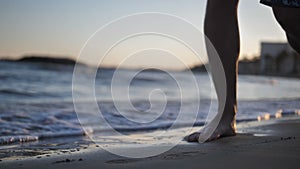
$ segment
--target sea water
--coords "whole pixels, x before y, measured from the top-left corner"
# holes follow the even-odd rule
[[[120,75],[113,88],[118,97],[112,98],[112,78],[114,74],[114,69],[98,69],[95,78],[95,95],[86,95],[87,88],[85,77],[96,69],[82,66],[82,83],[78,84],[75,92],[80,96],[75,101],[87,106],[84,110],[87,114],[81,117],[86,126],[90,127],[90,132],[105,132],[109,133],[109,129],[101,126],[94,117],[87,115],[97,110],[92,109],[88,106],[93,100],[97,101],[100,112],[113,128],[121,132],[142,132],[156,130],[164,130],[171,126],[176,119],[179,112],[188,117],[190,113],[194,113],[193,105],[199,104],[198,114],[195,123],[183,118],[179,123],[183,126],[190,125],[203,125],[212,102],[216,102],[216,97],[211,80],[207,73],[193,73],[199,90],[197,92],[191,79],[191,72],[185,71],[172,72],[172,76],[165,71],[153,70],[143,71],[137,74],[130,82],[129,86],[124,85],[134,70],[119,70]],[[66,144],[71,139],[73,143],[81,141],[87,131],[83,130],[77,116],[74,106],[72,91],[73,65],[4,61],[0,61],[0,101],[0,149],[9,145],[20,146],[25,142],[36,141],[56,145],[63,139]],[[266,114],[273,116],[280,110],[287,113],[300,109],[300,79],[292,78],[240,75],[238,79],[238,106],[237,121],[256,120],[258,116]],[[115,103],[121,104],[129,100],[134,108],[122,109],[122,113],[116,108]],[[145,122],[135,122],[124,116],[124,112],[133,119]],[[101,131],[92,130],[96,125],[100,125]],[[154,97],[149,97],[152,91],[159,91]],[[150,107],[161,112],[149,111]],[[147,121],[155,116],[155,120]],[[182,99],[182,92],[186,94]],[[163,109],[159,109],[163,105]]]

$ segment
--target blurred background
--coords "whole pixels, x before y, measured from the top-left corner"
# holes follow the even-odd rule
[[[74,66],[81,49],[90,36],[102,26],[115,19],[135,13],[146,12],[159,12],[166,13],[181,17],[202,30],[205,11],[206,1],[192,0],[125,0],[50,0],[28,0],[24,1],[16,0],[0,0],[0,7],[0,118],[0,158],[11,156],[24,156],[54,149],[69,149],[78,147],[88,144],[89,140],[85,137],[87,131],[83,131],[77,118],[72,97],[72,78]],[[149,56],[126,63],[121,70],[121,75],[115,88],[119,93],[118,97],[113,100],[111,92],[111,81],[117,65],[126,57],[122,54],[106,59],[103,63],[102,67],[98,69],[83,61],[76,64],[80,69],[80,83],[75,92],[80,96],[78,101],[87,107],[84,111],[88,114],[81,120],[92,129],[88,131],[95,134],[109,130],[89,114],[96,111],[88,105],[95,98],[85,93],[90,90],[85,83],[91,72],[97,69],[95,95],[99,108],[110,125],[121,132],[137,132],[168,129],[176,119],[181,109],[187,118],[179,122],[181,126],[192,125],[189,117],[194,111],[193,107],[199,104],[199,96],[201,101],[195,125],[202,126],[204,122],[211,105],[217,101],[212,84],[204,66],[208,63],[202,63],[183,52],[179,56],[183,59],[194,74],[189,73],[186,68],[176,64],[165,57]],[[238,87],[239,109],[237,117],[238,122],[282,117],[280,116],[299,114],[300,104],[299,96],[300,92],[300,63],[299,55],[295,53],[287,43],[284,33],[274,18],[271,8],[259,4],[259,0],[254,1],[240,0],[239,15],[241,39],[241,50]],[[147,69],[139,73],[132,79],[127,94],[123,84],[137,68],[157,66],[157,69]],[[114,105],[115,101],[122,102],[129,99],[133,103],[134,109],[126,108],[119,112]],[[147,123],[138,123],[123,117],[124,113],[135,119],[147,120],[158,117],[155,121]],[[159,68],[172,72],[172,76]],[[182,91],[186,94],[182,103]],[[133,43],[127,43],[127,47],[137,44]],[[199,93],[196,91],[195,85],[199,86]],[[94,129],[100,125],[100,131]],[[190,79],[196,78],[195,84]],[[161,108],[163,112],[155,112]],[[148,100],[151,92],[151,102]],[[158,92],[157,88],[164,93]]]

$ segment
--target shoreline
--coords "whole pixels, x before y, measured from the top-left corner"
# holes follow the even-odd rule
[[[79,151],[63,153],[59,155],[55,154],[47,154],[15,160],[17,159],[4,160],[0,161],[0,168],[10,169],[19,168],[17,169],[28,168],[57,168],[112,168],[177,168],[222,168],[226,167],[237,168],[289,168],[298,166],[298,162],[300,159],[300,116],[293,116],[276,119],[272,119],[264,121],[244,122],[238,124],[238,135],[234,137],[230,137],[203,144],[180,142],[177,146],[166,152],[157,156],[140,159],[127,158],[114,155],[93,144]],[[134,149],[134,146],[119,147],[125,151],[127,149]]]
[[[300,115],[300,109],[299,104],[300,98],[280,99],[247,100],[240,100],[238,103],[239,111],[236,119],[237,123],[249,122],[259,120],[263,120],[275,118],[280,117],[287,117],[293,115]],[[53,133],[29,133],[26,135],[8,135],[0,136],[0,149],[5,149],[1,146],[16,146],[16,144],[33,143],[33,144],[40,141],[46,142],[49,139],[65,139],[70,137],[70,139],[80,137],[85,137],[86,133],[79,127],[72,131],[61,131]],[[113,128],[119,132],[124,132],[139,133],[152,132],[156,130],[164,130],[170,128],[174,122],[172,120],[162,123],[158,124],[135,126],[120,126]],[[202,119],[198,118],[193,124],[194,127],[200,127],[204,125],[206,119]],[[108,128],[104,128],[100,130],[95,130],[87,131],[95,134],[104,132],[108,133],[112,131]],[[192,124],[185,121],[177,124],[178,128],[183,128]],[[202,100],[203,106],[208,105],[209,100]],[[206,112],[205,106],[204,110],[198,113],[198,114]],[[69,112],[74,114],[74,118],[77,115],[73,112]],[[106,103],[109,106],[111,102]],[[173,102],[171,103],[175,104],[178,102]],[[211,101],[216,102],[216,99]],[[142,101],[136,103],[143,103]],[[1,157],[1,151],[0,153],[0,159]]]

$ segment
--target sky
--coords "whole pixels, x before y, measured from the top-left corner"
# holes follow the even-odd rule
[[[23,55],[35,54],[40,55],[77,57],[85,43],[93,33],[106,24],[118,18],[136,13],[149,12],[158,12],[174,15],[184,19],[196,26],[199,30],[203,30],[203,21],[205,12],[206,0],[50,0],[0,0],[0,57],[17,58]],[[284,33],[274,18],[271,8],[260,4],[258,0],[240,0],[239,9],[239,23],[241,38],[241,58],[249,58],[259,55],[261,41],[282,42],[287,42]],[[179,67],[175,62],[164,60],[163,64],[149,55],[155,54],[159,55],[165,53],[154,51],[153,53],[141,52],[146,53],[142,59],[132,59],[135,60],[127,65],[143,65],[149,63],[163,65],[167,67]],[[106,59],[108,64],[113,64],[122,61],[122,57],[119,50],[119,57],[113,57]],[[198,62],[182,54],[180,59],[187,60],[188,65]],[[167,53],[166,58],[171,57]]]

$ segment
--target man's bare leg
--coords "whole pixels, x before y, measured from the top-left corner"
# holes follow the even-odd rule
[[[237,12],[238,0],[208,0],[205,19],[204,28],[205,34],[211,42],[215,48],[218,53],[223,66],[225,72],[226,82],[226,91],[227,95],[226,98],[224,111],[220,122],[218,126],[212,135],[207,141],[214,140],[223,137],[236,135],[236,122],[235,117],[237,109],[237,99],[236,95],[237,85],[237,64],[239,53],[240,44],[238,23],[237,16]],[[201,131],[187,136],[183,139],[190,142],[197,142]],[[220,100],[220,92],[219,86],[215,84],[216,89],[218,98]],[[216,76],[212,70],[212,77]],[[208,51],[209,58],[211,57]]]

